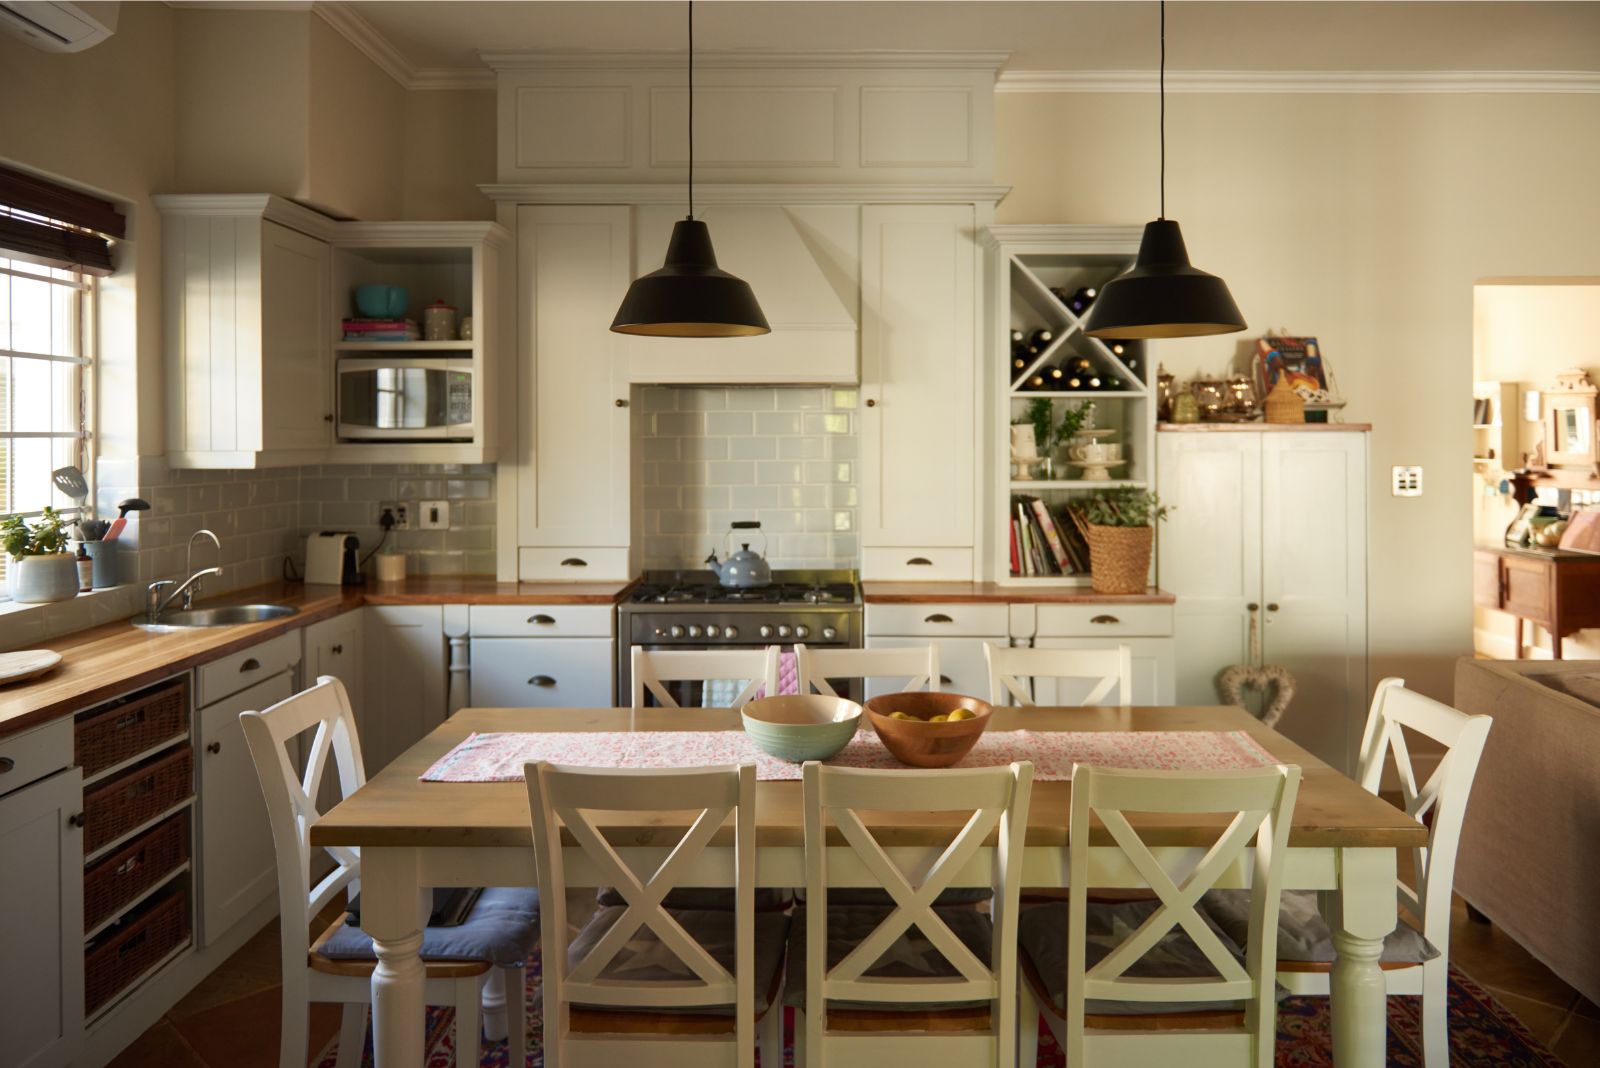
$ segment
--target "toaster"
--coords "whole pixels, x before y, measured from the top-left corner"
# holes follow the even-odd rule
[[[310,534],[307,539],[305,581],[309,584],[342,585],[356,585],[361,583],[357,554],[360,542],[355,535],[346,531],[318,531]]]

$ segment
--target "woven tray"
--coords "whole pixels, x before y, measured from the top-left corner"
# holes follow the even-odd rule
[[[184,887],[159,896],[85,951],[85,1013],[91,1013],[109,1001],[170,952],[188,940],[190,931],[189,891]]]
[[[179,812],[89,868],[84,875],[84,929],[91,930],[189,859],[187,817]]]
[[[183,745],[148,762],[140,764],[84,793],[85,831],[84,851],[91,853],[143,823],[193,795],[193,754],[191,746]]]
[[[76,758],[86,778],[128,759],[184,732],[188,723],[188,687],[186,679],[179,679],[118,700],[93,711],[78,719],[75,725]]]

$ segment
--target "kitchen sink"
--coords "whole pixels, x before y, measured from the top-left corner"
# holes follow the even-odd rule
[[[151,624],[143,614],[133,618],[132,623],[139,628],[155,631],[218,627],[262,622],[290,617],[298,613],[298,607],[268,604],[246,604],[186,610],[167,611],[162,614],[158,623]]]

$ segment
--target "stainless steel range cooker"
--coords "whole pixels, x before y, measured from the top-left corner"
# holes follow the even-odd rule
[[[774,644],[790,649],[795,641],[814,647],[859,648],[862,644],[862,607],[856,572],[844,569],[774,570],[771,585],[750,589],[723,588],[713,573],[696,571],[648,571],[619,608],[617,694],[624,702],[631,690],[632,649],[715,649],[759,648]],[[667,687],[681,706],[699,706],[703,700],[699,683],[671,683]]]

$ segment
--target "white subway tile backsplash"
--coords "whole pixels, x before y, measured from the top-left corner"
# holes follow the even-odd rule
[[[705,433],[714,435],[735,436],[747,436],[753,433],[753,415],[749,412],[737,411],[707,413]]]
[[[795,412],[762,412],[755,415],[754,426],[754,433],[758,435],[776,436],[800,434],[802,427],[802,414]]]

